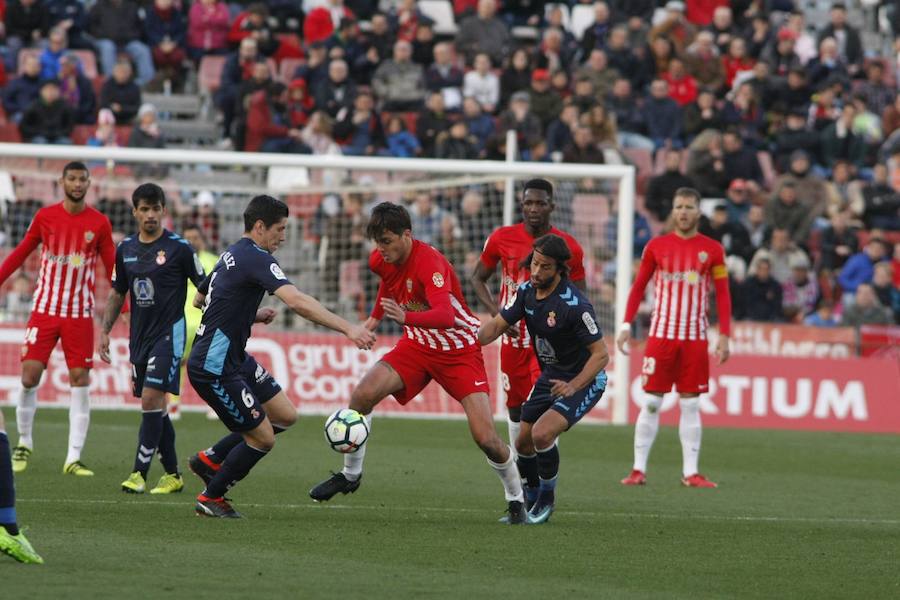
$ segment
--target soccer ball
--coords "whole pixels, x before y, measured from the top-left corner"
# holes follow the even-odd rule
[[[327,418],[324,430],[325,436],[332,449],[340,453],[353,453],[358,451],[366,441],[369,434],[368,425],[363,415],[352,409],[340,409]]]

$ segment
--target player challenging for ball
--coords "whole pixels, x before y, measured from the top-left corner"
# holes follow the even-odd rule
[[[712,489],[718,486],[698,472],[702,430],[698,395],[708,391],[709,365],[707,338],[708,320],[707,316],[710,279],[714,283],[719,320],[719,336],[715,353],[720,365],[729,358],[731,303],[723,245],[697,232],[700,215],[700,194],[692,188],[679,188],[675,193],[672,212],[674,232],[652,239],[645,248],[637,276],[629,294],[625,317],[616,344],[626,355],[631,326],[650,278],[654,280],[654,305],[642,369],[642,379],[645,396],[635,427],[633,471],[621,483],[625,485],[645,485],[648,458],[659,427],[659,411],[663,397],[674,386],[680,397],[679,435],[683,454],[683,486]]]
[[[521,265],[531,253],[534,240],[552,232],[564,239],[571,253],[568,263],[568,281],[584,292],[585,278],[582,248],[571,235],[551,226],[550,218],[554,208],[552,183],[543,179],[531,179],[524,185],[521,204],[523,222],[516,225],[500,227],[489,236],[471,279],[475,292],[483,306],[494,316],[514,302],[518,286],[529,281],[529,264]],[[516,444],[520,425],[522,407],[541,372],[537,358],[531,347],[532,342],[524,320],[515,327],[510,327],[502,337],[500,364],[508,414],[508,428],[510,444]],[[501,267],[501,282],[499,299],[495,301],[487,284],[494,274],[499,263]]]
[[[24,472],[33,451],[33,426],[37,405],[37,387],[57,341],[61,340],[71,388],[68,447],[62,473],[77,476],[93,476],[93,472],[80,461],[90,422],[89,373],[93,366],[94,334],[93,308],[97,259],[103,262],[108,277],[112,273],[115,254],[110,221],[102,213],[84,203],[90,184],[90,173],[82,162],[70,162],[64,166],[60,184],[66,198],[61,202],[38,210],[22,241],[0,266],[0,285],[14,273],[37,246],[41,245],[41,262],[31,315],[25,329],[25,342],[22,348],[22,386],[16,410],[19,441],[13,452],[13,472]]]
[[[194,305],[203,307],[203,315],[188,362],[188,376],[193,387],[231,432],[210,448],[191,456],[189,466],[207,485],[197,498],[195,510],[198,515],[221,518],[237,518],[241,516],[224,497],[225,492],[244,477],[274,447],[276,435],[296,423],[297,411],[275,380],[245,349],[254,322],[270,323],[277,314],[272,308],[258,308],[266,292],[275,295],[299,316],[344,334],[360,349],[370,349],[376,338],[367,328],[352,324],[327,310],[315,299],[301,292],[289,281],[272,255],[284,241],[289,211],[286,203],[262,194],[252,199],[243,213],[245,235],[224,252],[212,272],[198,287]]]
[[[558,235],[549,234],[535,240],[531,254],[525,258],[530,272],[529,281],[519,286],[512,304],[505,307],[479,330],[479,342],[483,345],[489,344],[511,327],[524,320],[533,344],[534,352],[540,364],[541,374],[521,408],[521,428],[516,442],[518,468],[527,485],[526,491],[538,492],[535,501],[528,514],[529,523],[537,524],[546,522],[554,510],[556,485],[560,462],[557,438],[577,423],[598,402],[606,387],[607,377],[604,369],[609,361],[608,352],[593,309],[586,296],[568,280],[568,264],[572,257],[565,240]]]
[[[123,492],[139,494],[144,493],[148,474],[154,455],[159,454],[165,472],[150,494],[168,494],[182,491],[184,484],[179,472],[175,444],[175,431],[166,409],[166,393],[179,394],[181,360],[184,352],[186,331],[184,307],[189,281],[197,285],[204,279],[204,269],[189,243],[179,236],[163,228],[162,222],[166,215],[166,198],[163,190],[156,184],[146,183],[137,187],[132,194],[133,213],[138,225],[138,233],[126,238],[117,246],[113,283],[107,303],[102,324],[99,351],[100,358],[110,364],[110,333],[120,313],[128,293],[131,298],[129,341],[133,395],[141,399],[142,415],[132,473],[121,485]]]
[[[382,279],[373,311],[365,323],[366,329],[374,331],[384,317],[404,326],[404,335],[393,349],[369,370],[352,392],[350,408],[368,416],[385,396],[393,395],[400,404],[407,404],[433,379],[464,407],[472,437],[502,481],[511,525],[527,521],[521,480],[515,466],[512,451],[500,438],[495,430],[489,397],[488,379],[478,338],[479,320],[470,312],[465,302],[457,275],[445,257],[432,247],[413,238],[409,213],[401,206],[385,201],[374,208],[366,234],[377,244],[369,259],[369,268]],[[338,493],[349,494],[359,489],[367,442],[356,453],[344,455],[344,469],[310,490],[310,497],[317,501],[326,501]]]

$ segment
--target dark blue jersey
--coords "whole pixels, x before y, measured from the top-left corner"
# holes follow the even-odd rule
[[[273,293],[280,287],[291,283],[283,273],[275,258],[248,238],[242,238],[223,253],[212,272],[198,287],[198,291],[207,297],[201,322],[197,330],[187,368],[195,373],[211,377],[218,377],[238,371],[246,358],[245,347],[260,304],[266,292]]]
[[[564,278],[549,296],[539,300],[536,295],[537,291],[529,281],[519,286],[513,305],[500,311],[502,318],[511,325],[524,318],[526,326],[533,341],[533,346],[543,373],[569,377],[577,375],[583,368],[590,355],[588,348],[590,344],[602,339],[603,335],[599,328],[593,307],[582,292]]]
[[[204,279],[203,268],[190,245],[181,237],[167,230],[163,230],[163,235],[152,243],[142,243],[137,234],[126,238],[118,245],[112,282],[114,289],[120,294],[130,293],[130,359],[133,364],[145,363],[151,350],[160,340],[171,341],[173,357],[182,357],[185,344],[185,332],[184,309],[188,280],[198,283]]]

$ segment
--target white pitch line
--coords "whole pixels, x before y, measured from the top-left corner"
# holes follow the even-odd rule
[[[900,519],[860,518],[838,517],[830,518],[733,515],[685,515],[665,513],[608,512],[596,511],[575,511],[557,510],[555,514],[582,517],[591,517],[661,519],[683,519],[713,521],[806,523],[827,524],[851,524],[900,525]],[[374,511],[397,510],[413,510],[419,513],[435,512],[440,513],[486,513],[486,509],[439,507],[390,507],[366,505],[320,504],[316,503],[302,504],[284,504],[248,503],[240,502],[238,508],[246,507],[295,510],[299,509],[318,510],[359,510]],[[111,505],[125,505],[134,506],[147,504],[152,505],[185,508],[186,503],[151,500],[135,500],[131,502],[121,500],[99,499],[28,498],[17,498],[20,504],[35,503],[58,504]]]

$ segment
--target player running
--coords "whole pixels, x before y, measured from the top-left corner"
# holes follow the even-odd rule
[[[498,228],[489,236],[471,279],[475,291],[483,306],[495,317],[501,308],[512,306],[519,286],[529,280],[529,266],[522,263],[531,254],[534,240],[549,233],[562,237],[573,255],[568,264],[569,274],[568,280],[581,290],[585,290],[585,273],[583,263],[583,250],[571,235],[551,226],[550,218],[554,208],[552,183],[543,179],[532,179],[525,184],[522,197],[522,223]],[[510,327],[502,337],[500,360],[502,379],[508,413],[508,428],[510,444],[515,444],[518,437],[522,407],[540,374],[540,367],[531,346],[531,338],[523,320],[517,327]],[[500,263],[502,272],[499,300],[495,300],[487,285]],[[537,491],[526,488],[526,495],[530,493],[529,501],[533,501]]]
[[[530,269],[530,280],[519,286],[512,304],[504,308],[479,330],[479,342],[483,345],[491,343],[511,326],[523,320],[534,343],[534,351],[540,364],[541,374],[521,408],[521,429],[516,440],[519,470],[528,487],[540,491],[529,513],[529,523],[546,523],[555,506],[555,490],[560,461],[556,439],[573,426],[598,402],[606,387],[607,377],[604,369],[609,361],[607,349],[592,306],[584,294],[568,281],[568,264],[572,257],[564,238],[554,234],[548,234],[534,241],[532,253],[525,258]]]
[[[37,404],[36,390],[53,348],[61,338],[71,389],[68,450],[62,473],[80,476],[92,476],[93,472],[80,461],[90,421],[90,408],[88,392],[90,370],[93,366],[94,332],[93,312],[96,269],[98,257],[103,263],[109,276],[112,272],[115,254],[111,226],[107,217],[84,203],[90,184],[90,173],[82,162],[71,162],[65,165],[60,182],[65,197],[62,202],[40,209],[36,214],[23,240],[0,266],[0,285],[19,268],[34,249],[41,243],[41,262],[31,315],[25,329],[25,342],[22,348],[22,386],[16,412],[19,441],[13,453],[13,472],[23,472],[33,451],[33,425]]]
[[[0,552],[8,555],[20,562],[42,564],[43,560],[34,550],[30,543],[18,527],[15,505],[15,490],[9,441],[5,429],[4,413],[0,412]]]
[[[224,252],[211,274],[199,285],[195,305],[203,304],[204,312],[188,362],[188,376],[193,387],[232,432],[210,448],[191,457],[188,465],[207,485],[197,499],[195,512],[200,515],[223,518],[241,517],[224,498],[225,492],[244,477],[274,447],[276,435],[296,422],[297,411],[274,379],[245,349],[254,322],[271,323],[276,313],[272,308],[258,308],[266,292],[273,294],[299,315],[313,322],[343,333],[360,349],[369,349],[376,337],[362,326],[355,326],[327,310],[315,299],[301,292],[289,281],[272,255],[285,240],[288,208],[283,202],[269,196],[253,197],[244,212],[245,235]]]
[[[645,485],[648,457],[659,428],[659,411],[663,395],[671,391],[673,383],[680,396],[681,411],[679,433],[683,456],[683,486],[713,489],[718,486],[697,472],[702,433],[698,394],[708,392],[709,364],[707,340],[707,314],[710,280],[714,281],[719,319],[719,336],[715,353],[720,365],[729,358],[731,303],[723,246],[714,240],[698,233],[700,194],[692,188],[679,188],[675,193],[672,212],[674,232],[652,239],[645,248],[638,273],[629,295],[624,322],[617,339],[618,348],[626,355],[631,326],[650,278],[654,277],[654,307],[642,367],[642,378],[645,400],[636,422],[634,442],[634,464],[632,472],[621,483],[625,485]]]
[[[408,403],[433,379],[464,407],[472,436],[503,483],[510,523],[520,524],[526,521],[522,484],[515,466],[512,451],[498,436],[494,427],[488,393],[488,378],[477,337],[479,324],[466,305],[458,278],[449,262],[436,249],[413,238],[409,213],[401,206],[385,201],[374,208],[366,233],[377,244],[369,259],[369,268],[382,279],[373,311],[364,326],[373,332],[385,316],[404,326],[404,335],[393,349],[369,370],[351,394],[350,407],[367,416],[385,396],[393,395],[401,405]],[[356,491],[360,485],[366,444],[355,453],[344,455],[344,469],[310,490],[310,496],[317,501],[326,501],[338,493],[348,494]]]
[[[129,347],[132,372],[133,395],[141,399],[142,417],[133,471],[121,485],[123,492],[140,494],[145,491],[148,472],[154,455],[158,452],[165,471],[156,486],[150,490],[150,494],[166,494],[180,492],[184,486],[178,467],[175,445],[175,431],[166,409],[166,392],[178,394],[180,382],[180,365],[184,350],[186,329],[183,309],[189,280],[198,285],[204,278],[203,267],[187,241],[162,227],[162,221],[166,216],[166,199],[163,190],[157,184],[145,183],[135,189],[132,196],[133,213],[138,225],[138,233],[124,239],[117,248],[113,283],[104,313],[99,348],[100,358],[110,364],[109,334],[120,313],[128,293],[131,297]]]

